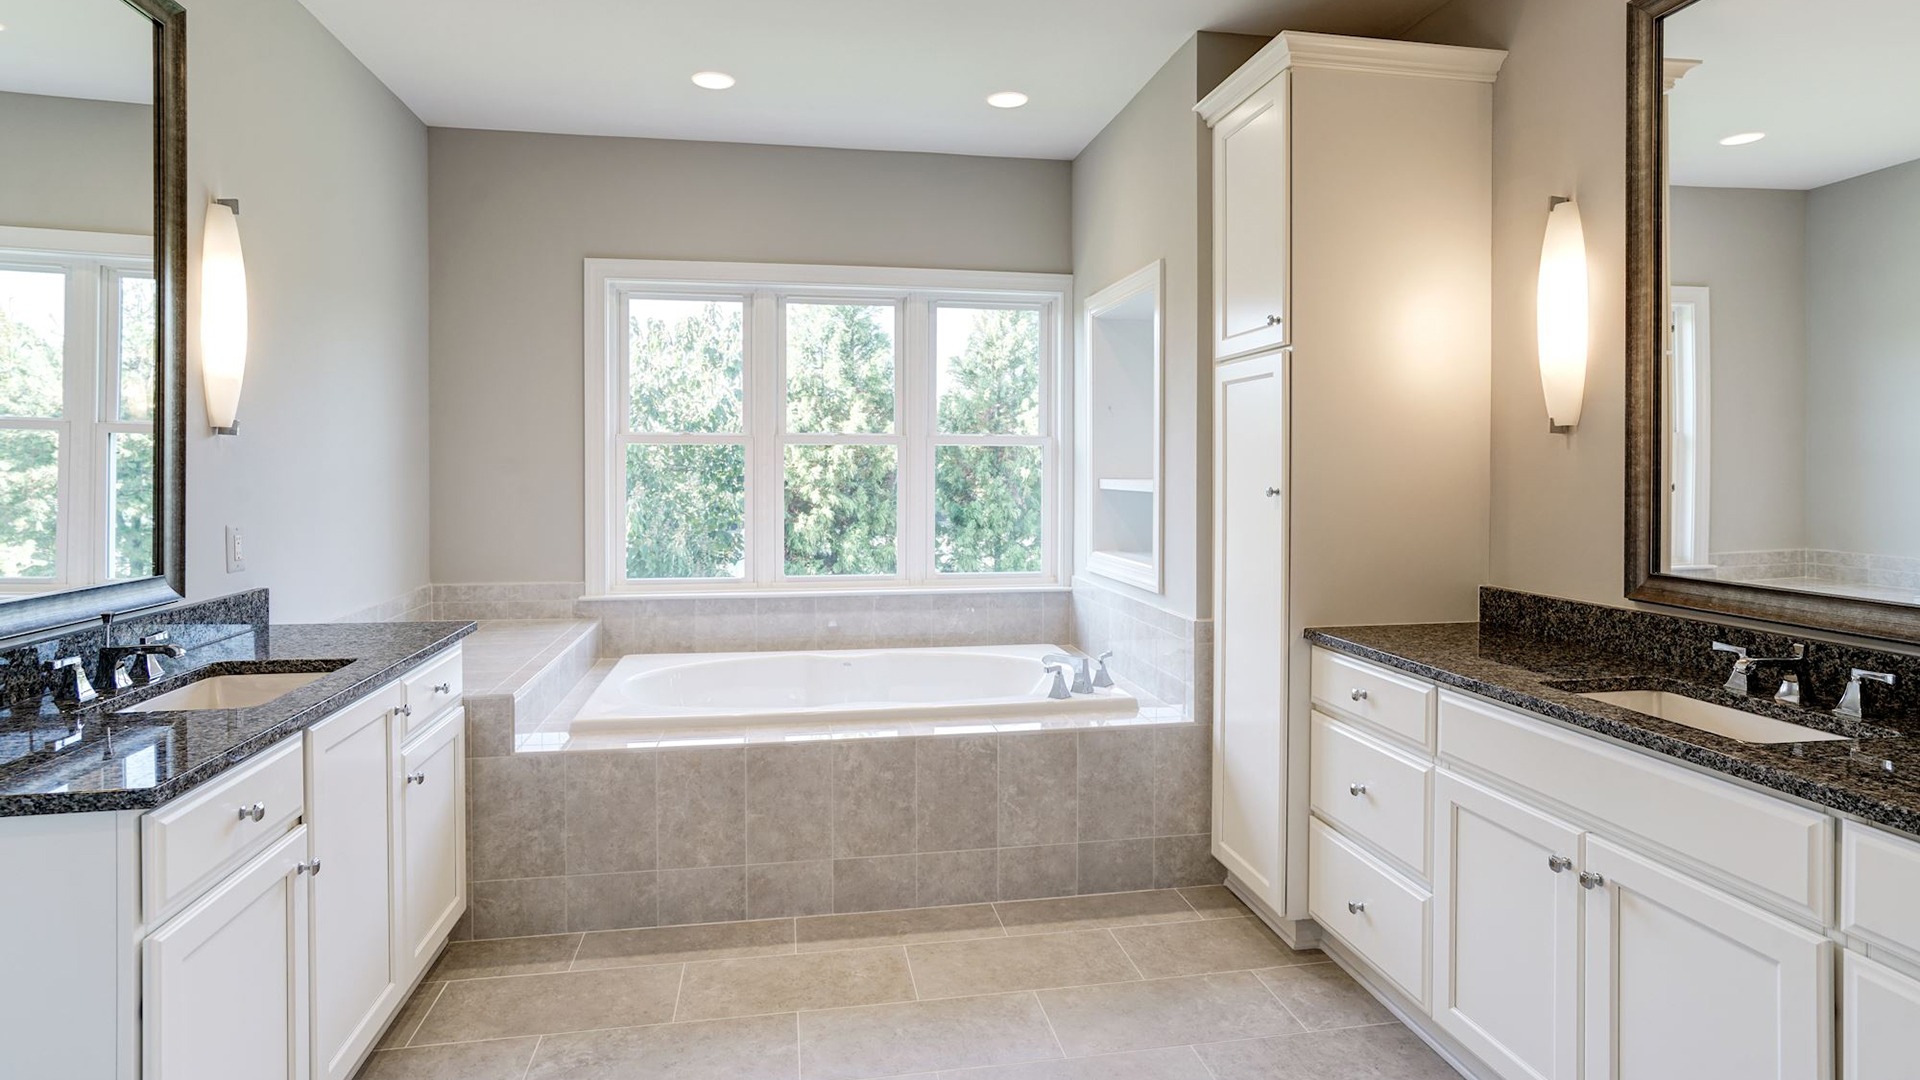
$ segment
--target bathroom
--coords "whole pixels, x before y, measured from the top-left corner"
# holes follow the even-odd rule
[[[1920,1072],[1920,753],[1920,528],[1910,479],[1920,123],[1910,59],[1920,16],[1894,0],[1120,0],[1106,5],[566,4],[537,10],[364,0],[0,0],[0,869],[0,1076],[114,1080],[591,1080],[666,1078],[1073,1080],[1903,1078]]]

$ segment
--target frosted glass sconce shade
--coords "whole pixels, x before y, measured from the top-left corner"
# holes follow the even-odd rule
[[[208,421],[215,434],[233,434],[236,429],[236,414],[245,373],[248,339],[248,300],[244,260],[237,223],[238,200],[218,200],[208,206],[203,236],[200,311],[201,368]]]
[[[1541,253],[1537,290],[1538,357],[1550,429],[1557,433],[1569,432],[1578,424],[1582,410],[1589,352],[1588,270],[1583,228],[1577,205],[1569,199],[1556,199],[1551,206]]]

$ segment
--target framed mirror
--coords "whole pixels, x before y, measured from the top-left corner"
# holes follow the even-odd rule
[[[1920,67],[1912,64],[1911,43],[1920,37],[1920,7],[1905,0],[1830,0],[1813,8],[1797,0],[1630,0],[1629,191],[1628,595],[1633,599],[1908,642],[1920,642],[1920,317],[1920,94]]]
[[[0,39],[0,141],[7,164],[0,172],[0,639],[21,637],[94,618],[168,603],[184,596],[185,264],[185,15],[171,0],[22,0],[6,5]]]

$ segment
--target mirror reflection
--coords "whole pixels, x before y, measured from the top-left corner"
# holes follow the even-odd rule
[[[156,575],[157,298],[153,266],[154,191],[153,22],[121,0],[13,0],[0,7],[0,205],[0,600]]]
[[[1669,339],[1665,369],[1667,506],[1663,552],[1668,572],[1797,591],[1920,604],[1920,317],[1920,109],[1920,67],[1912,63],[1909,44],[1920,37],[1920,6],[1905,0],[1834,0],[1811,9],[1799,0],[1701,0],[1664,19],[1667,94]]]

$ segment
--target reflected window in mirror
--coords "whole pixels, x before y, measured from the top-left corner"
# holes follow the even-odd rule
[[[157,392],[157,298],[149,240],[138,236],[0,227],[0,590],[15,593],[53,590],[148,577],[156,572],[154,426]]]
[[[1920,604],[1920,198],[1920,69],[1911,62],[1911,41],[1920,40],[1920,6],[1901,0],[1847,0],[1817,6],[1771,0],[1697,0],[1663,17],[1666,132],[1666,312],[1661,404],[1662,519],[1660,567],[1665,573],[1776,590],[1905,604]]]

